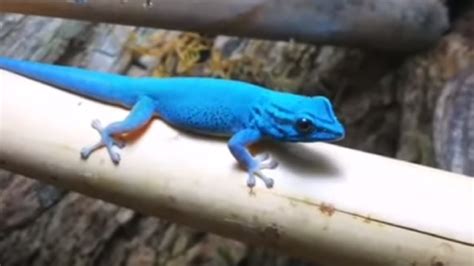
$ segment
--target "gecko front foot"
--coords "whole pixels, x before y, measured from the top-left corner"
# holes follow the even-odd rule
[[[269,153],[266,153],[255,156],[255,162],[256,162],[255,166],[250,168],[248,171],[249,176],[248,177],[247,182],[247,186],[251,188],[255,187],[256,181],[256,180],[255,176],[259,177],[265,184],[267,188],[272,188],[274,184],[274,180],[271,178],[264,175],[261,171],[261,170],[266,169],[275,169],[278,165],[278,163],[272,159],[271,159]]]
[[[100,141],[93,145],[85,147],[81,150],[81,158],[86,159],[95,151],[100,148],[105,146],[106,147],[110,157],[114,164],[118,164],[120,161],[120,154],[114,148],[123,148],[125,145],[125,143],[120,141],[115,140],[102,126],[99,120],[96,119],[92,121],[92,127],[98,131],[101,137]]]

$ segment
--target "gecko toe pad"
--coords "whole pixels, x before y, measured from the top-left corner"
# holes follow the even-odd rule
[[[94,119],[90,125],[100,133],[101,139],[96,143],[90,146],[85,147],[81,150],[80,155],[81,153],[81,158],[86,159],[95,151],[105,146],[109,154],[109,156],[114,164],[119,164],[121,158],[119,152],[115,149],[119,149],[125,146],[125,143],[120,141],[115,140],[102,126],[100,120]]]
[[[249,175],[247,181],[247,186],[251,188],[253,188],[256,184],[256,180],[255,176],[259,177],[265,184],[266,188],[272,188],[274,185],[274,181],[272,178],[268,177],[262,173],[261,169],[274,169],[278,166],[278,162],[272,159],[268,153],[264,153],[255,156],[255,160],[257,164],[255,168],[248,171]]]

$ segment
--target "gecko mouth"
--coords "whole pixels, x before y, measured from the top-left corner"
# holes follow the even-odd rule
[[[345,136],[345,132],[342,126],[339,126],[341,127],[337,130],[329,130],[327,129],[323,132],[319,132],[317,135],[318,139],[319,139],[322,141],[337,141],[343,139]]]

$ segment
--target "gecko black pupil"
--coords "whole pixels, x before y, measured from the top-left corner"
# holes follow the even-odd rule
[[[309,133],[313,131],[314,130],[314,126],[312,122],[309,120],[305,118],[304,118],[297,120],[297,129],[302,133]]]

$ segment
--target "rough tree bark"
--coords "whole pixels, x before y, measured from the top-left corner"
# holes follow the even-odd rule
[[[246,80],[282,90],[289,90],[304,94],[325,94],[334,100],[337,110],[350,133],[341,145],[437,167],[432,134],[434,128],[439,128],[435,139],[440,148],[457,141],[456,136],[446,136],[447,131],[442,129],[450,115],[449,110],[434,117],[437,104],[449,109],[449,101],[438,100],[441,91],[451,87],[447,81],[474,64],[474,8],[458,16],[452,28],[434,48],[413,55],[399,56],[352,49],[246,39],[219,36],[214,38],[187,33],[16,15],[0,15],[0,54],[20,58],[26,58],[136,75],[195,75],[218,76]],[[0,174],[0,265],[270,265],[312,265],[311,263],[288,257],[263,249],[145,216],[127,209],[43,184],[3,170]],[[439,165],[451,170],[448,163],[438,154]],[[473,114],[471,105],[465,105],[466,116]]]

